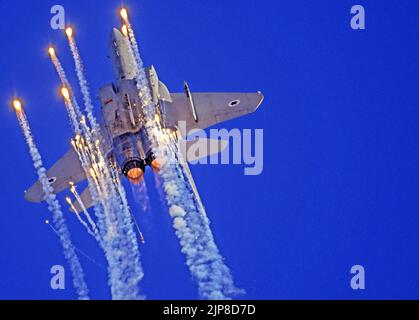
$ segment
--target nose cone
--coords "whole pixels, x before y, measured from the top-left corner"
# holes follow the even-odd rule
[[[117,41],[117,42],[124,38],[123,34],[116,28],[113,28],[112,32],[111,33],[111,39],[112,43],[113,41]]]

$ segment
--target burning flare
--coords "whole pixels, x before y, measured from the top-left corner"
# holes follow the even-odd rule
[[[73,31],[71,27],[67,27],[69,28],[66,28],[65,33],[66,31],[66,35],[70,38],[72,37],[73,33]]]
[[[20,112],[22,111],[22,105],[20,101],[21,100],[16,99],[14,100],[13,101],[13,106],[15,110],[15,111]]]
[[[69,91],[66,87],[62,87],[61,92],[63,96],[66,100],[70,100],[70,95]]]
[[[128,14],[126,9],[124,8],[122,8],[120,12],[121,17],[125,20],[129,19],[128,18]]]
[[[124,35],[124,36],[128,37],[128,30],[126,25],[124,24],[121,29],[121,30]]]
[[[48,49],[48,53],[49,53],[51,57],[54,56],[55,56],[55,49],[53,47],[49,47]]]
[[[155,159],[151,161],[150,165],[152,168],[154,172],[159,173],[161,168],[161,166],[159,162]]]

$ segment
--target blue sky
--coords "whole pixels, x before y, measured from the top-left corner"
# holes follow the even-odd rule
[[[228,122],[218,127],[264,129],[264,170],[261,176],[243,176],[243,165],[193,166],[192,170],[212,224],[214,235],[238,286],[246,290],[248,299],[337,299],[418,298],[418,211],[419,177],[418,126],[419,120],[417,16],[418,1],[253,1],[249,0],[209,1],[143,1],[127,2],[146,65],[154,64],[160,77],[172,92],[182,92],[182,81],[187,80],[193,91],[263,91],[266,100],[255,114]],[[17,93],[25,102],[25,109],[46,165],[50,166],[68,149],[71,132],[63,104],[58,94],[59,82],[46,53],[49,43],[54,44],[76,88],[75,75],[64,33],[50,29],[50,7],[58,3],[65,7],[68,21],[74,28],[94,96],[100,87],[112,80],[112,70],[107,57],[111,27],[119,26],[117,11],[120,1],[0,1],[0,29],[3,35],[0,52],[1,71],[0,84],[0,142],[2,146],[0,190],[0,299],[76,299],[68,271],[65,291],[54,291],[49,287],[51,265],[66,265],[57,236],[43,223],[50,215],[45,205],[25,202],[22,193],[36,178],[27,150],[9,101]],[[143,228],[147,243],[140,248],[146,275],[140,288],[151,299],[194,299],[198,297],[196,285],[190,278],[167,212],[161,206],[152,176],[147,175],[152,210],[143,214],[128,188],[132,206]],[[92,298],[109,299],[103,255],[72,214],[66,212],[75,245],[97,263],[80,256]],[[355,4],[365,5],[367,30],[355,31],[350,28],[350,7]],[[350,288],[350,267],[356,264],[364,265],[366,272],[366,290],[356,292]]]

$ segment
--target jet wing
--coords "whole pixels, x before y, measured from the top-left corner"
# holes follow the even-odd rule
[[[184,93],[171,93],[172,103],[164,103],[164,118],[165,127],[177,127],[179,121],[185,121],[187,133],[193,129],[204,129],[219,123],[254,112],[262,102],[264,97],[260,92],[255,93],[190,93],[192,100]],[[183,137],[186,132],[182,132]]]
[[[73,148],[72,148],[59,160],[47,171],[47,175],[53,188],[55,193],[58,193],[68,188],[70,182],[78,183],[86,178],[85,174],[80,162],[77,154]],[[25,195],[25,199],[32,202],[42,202],[44,199],[44,193],[42,189],[41,183],[38,181],[26,191]]]
[[[179,141],[180,149],[183,155],[183,158],[189,162],[193,162],[198,160],[202,158],[205,158],[212,155],[223,152],[228,146],[228,141],[222,140],[207,139],[202,137],[192,140],[188,140],[180,139]]]

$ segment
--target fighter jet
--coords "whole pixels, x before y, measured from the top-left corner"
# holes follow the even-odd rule
[[[100,89],[101,115],[100,127],[104,142],[106,155],[116,163],[119,172],[127,178],[131,183],[138,184],[142,181],[146,167],[150,167],[155,171],[159,171],[159,164],[144,128],[144,117],[135,78],[136,67],[130,49],[129,39],[115,27],[111,33],[110,50],[110,55],[115,77],[113,82],[104,86]],[[177,133],[179,139],[185,138],[185,135],[195,129],[205,129],[219,123],[254,112],[259,107],[263,100],[263,96],[260,92],[252,93],[192,93],[188,84],[184,81],[184,93],[171,93],[163,82],[159,80],[156,69],[152,66],[145,69],[155,108],[160,116],[162,127]],[[55,193],[59,193],[69,188],[69,183],[76,184],[87,179],[75,150],[72,148],[46,172]],[[34,202],[42,202],[44,195],[39,180],[25,192],[25,199]],[[211,147],[206,149],[213,153],[221,152],[227,144],[209,139],[203,143],[208,143]],[[86,209],[91,207],[93,203],[88,187],[79,195]],[[73,206],[78,213],[82,211],[80,204],[76,201]],[[182,120],[186,127],[182,133],[178,125]],[[209,156],[209,154],[200,154],[199,157]],[[196,160],[188,157],[188,161]],[[186,143],[186,149],[191,144]]]

